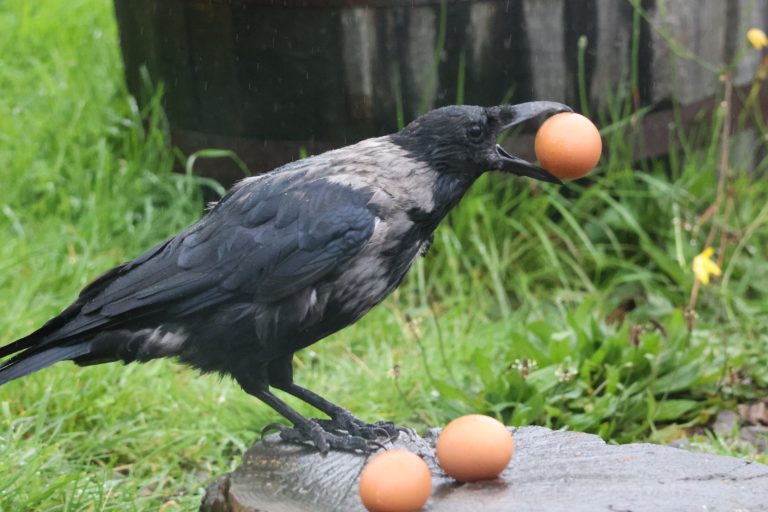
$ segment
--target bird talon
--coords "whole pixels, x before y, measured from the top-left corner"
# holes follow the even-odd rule
[[[281,440],[293,444],[312,445],[320,452],[324,454],[331,449],[354,452],[370,453],[386,448],[381,442],[345,432],[340,432],[331,420],[311,420],[309,424],[293,427],[288,427],[278,423],[267,425],[264,430],[279,430]]]
[[[318,419],[314,420],[327,432],[335,434],[347,434],[356,437],[372,440],[383,438],[390,441],[398,438],[400,431],[408,431],[404,427],[400,427],[389,421],[378,421],[374,423],[366,423],[348,413],[333,416],[331,419]],[[411,432],[409,432],[409,437],[412,437]]]
[[[272,432],[279,432],[281,433],[290,428],[285,425],[277,422],[272,423],[268,424],[262,428],[261,433],[262,439],[266,435]]]
[[[378,438],[385,438],[388,440],[397,439],[397,431],[394,436],[387,430],[383,428],[377,427],[370,430]]]
[[[408,438],[412,440],[418,437],[418,435],[414,429],[408,427],[396,426],[397,432],[406,434]]]
[[[385,432],[381,437],[387,437],[390,441],[398,438],[401,432],[407,433],[410,438],[413,438],[413,430],[397,425],[392,422],[388,421],[378,421],[372,425],[380,432]]]
[[[386,446],[385,446],[377,441],[371,440],[370,439],[367,443],[368,447],[370,451],[368,452],[371,453],[380,450],[386,450]]]
[[[346,431],[340,428],[336,423],[331,420],[327,419],[316,418],[312,418],[311,422],[312,421],[318,425],[326,432],[333,434],[339,435],[343,435]]]
[[[262,438],[272,432],[278,432],[281,440],[289,443],[306,445],[310,444],[323,454],[328,452],[332,448],[346,451],[370,453],[387,448],[384,443],[390,443],[399,437],[400,432],[404,432],[413,437],[413,430],[398,426],[391,422],[385,421],[380,421],[370,424],[365,423],[351,416],[347,418],[337,418],[331,419],[313,418],[305,425],[290,427],[284,424],[276,422],[265,425],[261,431]]]

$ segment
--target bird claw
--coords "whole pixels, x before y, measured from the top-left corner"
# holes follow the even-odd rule
[[[392,424],[395,429],[396,429],[398,436],[394,437],[398,437],[400,433],[406,434],[407,435],[409,439],[414,440],[413,439],[418,437],[418,435],[414,429],[394,424]]]
[[[320,452],[324,454],[331,449],[353,452],[371,453],[381,449],[385,449],[384,445],[376,441],[342,431],[337,428],[331,428],[332,422],[328,420],[309,420],[307,425],[289,427],[280,423],[270,423],[262,429],[262,437],[273,430],[279,432],[280,439],[286,442],[305,445],[310,443]]]
[[[370,424],[364,422],[349,414],[343,414],[330,419],[315,418],[308,421],[306,425],[298,425],[290,427],[280,423],[270,423],[261,430],[262,437],[268,433],[277,431],[282,441],[299,444],[312,444],[322,453],[327,453],[329,449],[335,449],[354,452],[370,453],[386,448],[379,439],[384,439],[384,443],[394,441],[402,431],[412,437],[413,431],[404,427],[400,427],[389,421],[380,421]]]
[[[372,424],[366,423],[347,412],[333,416],[331,419],[314,419],[315,422],[328,432],[339,434],[342,433],[370,440],[374,440],[384,438],[388,441],[392,441],[398,438],[400,432],[407,432],[410,438],[413,432],[388,421],[378,421]]]
[[[390,439],[397,439],[401,433],[406,434],[410,439],[416,437],[416,433],[413,429],[395,424],[389,421],[379,421],[373,424],[379,428],[384,430]]]
[[[274,422],[266,425],[262,429],[260,434],[262,438],[271,432],[275,432],[276,431],[281,433],[285,430],[290,428],[283,424]]]

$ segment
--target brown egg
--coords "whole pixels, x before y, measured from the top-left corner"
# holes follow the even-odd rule
[[[436,443],[436,452],[439,464],[450,476],[460,481],[468,482],[495,478],[506,468],[512,457],[514,449],[514,441],[510,433],[502,423],[493,418],[477,414],[473,414],[460,417],[450,422],[441,432]]]
[[[588,118],[576,113],[560,113],[551,117],[544,122],[538,131],[535,138],[535,152],[541,166],[552,174],[562,179],[576,179],[585,176],[596,166],[601,156],[602,144],[600,135],[596,127]]]
[[[360,477],[359,492],[363,505],[371,512],[408,512],[420,510],[427,502],[432,490],[431,474],[427,464],[417,455],[406,450],[396,449],[381,453],[372,458],[365,466]]]

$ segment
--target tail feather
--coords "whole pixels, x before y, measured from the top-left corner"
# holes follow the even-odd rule
[[[19,352],[23,350],[32,349],[45,341],[46,337],[65,324],[77,315],[81,306],[80,302],[76,302],[56,316],[49,320],[41,327],[35,331],[5,346],[0,346],[0,358]]]
[[[109,270],[87,285],[80,293],[76,301],[35,331],[5,346],[0,346],[0,358],[25,350],[35,350],[50,342],[59,343],[66,342],[73,336],[83,336],[82,332],[73,333],[69,335],[56,335],[58,331],[79,315],[84,305],[119,276],[121,272],[134,266],[144,260],[140,258],[137,262],[121,265]],[[166,241],[153,249],[142,258],[146,258],[159,251],[169,241]],[[0,363],[0,370],[4,364]]]
[[[2,358],[20,351],[33,347],[37,341],[36,332],[26,336],[4,346],[0,346],[0,358]]]
[[[72,359],[87,354],[90,350],[90,342],[83,342],[75,345],[50,347],[39,352],[27,351],[21,353],[7,360],[0,363],[0,386],[6,383],[52,365],[57,362]]]

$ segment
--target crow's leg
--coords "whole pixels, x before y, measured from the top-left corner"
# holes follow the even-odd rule
[[[370,424],[363,421],[353,415],[350,411],[327,400],[313,392],[293,383],[288,384],[273,384],[276,388],[284,391],[315,407],[329,416],[331,420],[319,419],[313,419],[320,426],[330,432],[337,431],[346,432],[353,436],[357,436],[369,439],[384,437],[392,439],[397,438],[401,429],[391,422],[381,421]]]
[[[262,432],[276,429],[280,431],[280,437],[285,441],[304,444],[310,442],[322,453],[326,453],[330,448],[348,451],[356,451],[369,452],[374,451],[380,447],[377,443],[373,443],[369,440],[358,436],[341,435],[328,431],[315,421],[304,417],[269,391],[269,387],[264,380],[255,376],[235,378],[245,391],[268,405],[292,423],[293,429],[279,424],[271,424],[264,428]]]
[[[381,421],[370,424],[359,419],[346,409],[331,402],[310,390],[295,384],[292,377],[292,356],[273,361],[269,366],[268,371],[270,385],[294,396],[328,415],[331,419],[314,419],[315,422],[327,431],[337,433],[345,432],[352,436],[368,439],[376,439],[382,437],[393,439],[397,438],[400,431],[405,429],[397,426],[391,422]]]

